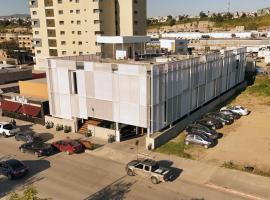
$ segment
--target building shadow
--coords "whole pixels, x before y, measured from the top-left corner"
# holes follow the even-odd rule
[[[22,161],[28,168],[29,169],[29,173],[25,176],[23,178],[11,180],[6,179],[0,180],[0,199],[4,197],[14,190],[15,188],[20,187],[25,187],[39,181],[43,179],[43,177],[36,176],[41,172],[47,170],[49,167],[50,169],[50,162],[46,160],[25,160],[27,161]]]
[[[133,185],[137,182],[127,182],[129,183],[122,181],[115,183],[108,186],[95,193],[88,197],[83,200],[121,200],[125,199],[126,194],[130,192],[131,190],[132,185]]]

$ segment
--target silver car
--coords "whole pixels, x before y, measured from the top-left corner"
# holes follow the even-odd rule
[[[208,149],[210,147],[214,145],[215,141],[213,139],[209,138],[203,134],[198,134],[200,133],[193,134],[191,133],[187,135],[185,139],[185,144],[187,145],[191,144],[195,144],[199,145],[204,146],[204,148]]]

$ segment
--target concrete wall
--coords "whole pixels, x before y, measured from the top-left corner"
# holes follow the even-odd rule
[[[45,122],[53,122],[54,124],[54,130],[57,124],[65,126],[70,126],[72,130],[72,132],[77,132],[78,127],[77,126],[77,121],[75,120],[71,120],[59,118],[54,117],[50,116],[45,116]]]
[[[108,140],[109,136],[112,135],[116,137],[116,131],[114,130],[109,129],[95,126],[93,125],[88,125],[88,131],[89,129],[92,133],[92,136],[100,139],[107,140]]]
[[[233,95],[242,90],[246,87],[246,83],[244,82],[238,85],[227,92],[218,97],[213,101],[207,104],[202,106],[199,110],[191,114],[184,118],[179,122],[170,128],[166,130],[163,132],[158,132],[151,136],[146,138],[146,148],[148,148],[155,149],[169,141],[171,139],[177,136],[185,129],[187,125],[192,123],[203,116],[205,114],[215,109],[222,103],[226,101],[232,97]]]

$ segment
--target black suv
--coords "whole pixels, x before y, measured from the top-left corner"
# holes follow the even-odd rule
[[[12,179],[21,177],[27,174],[28,172],[28,168],[21,162],[17,160],[13,159],[9,160],[8,160],[0,162],[0,173],[7,177],[11,180]]]
[[[234,121],[234,120],[221,114],[222,113],[209,113],[205,115],[205,117],[212,118],[217,119],[215,120],[219,120],[221,121],[223,125],[231,125]]]
[[[38,142],[29,142],[31,143],[26,143],[21,145],[19,148],[22,153],[29,152],[29,153],[33,153],[36,157],[47,156],[51,155],[53,153],[53,149],[51,145],[51,144],[42,143]]]
[[[186,129],[187,133],[190,134],[203,134],[214,140],[219,138],[219,134],[214,130],[208,128],[199,124],[191,124],[193,125],[189,125]]]
[[[196,120],[196,124],[200,124],[209,128],[214,129],[219,129],[223,127],[223,124],[219,121],[215,119],[211,118],[205,118],[201,119],[197,121]]]

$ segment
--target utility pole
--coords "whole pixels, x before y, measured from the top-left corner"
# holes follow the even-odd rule
[[[228,13],[230,13],[231,9],[231,2],[232,1],[228,0]]]

